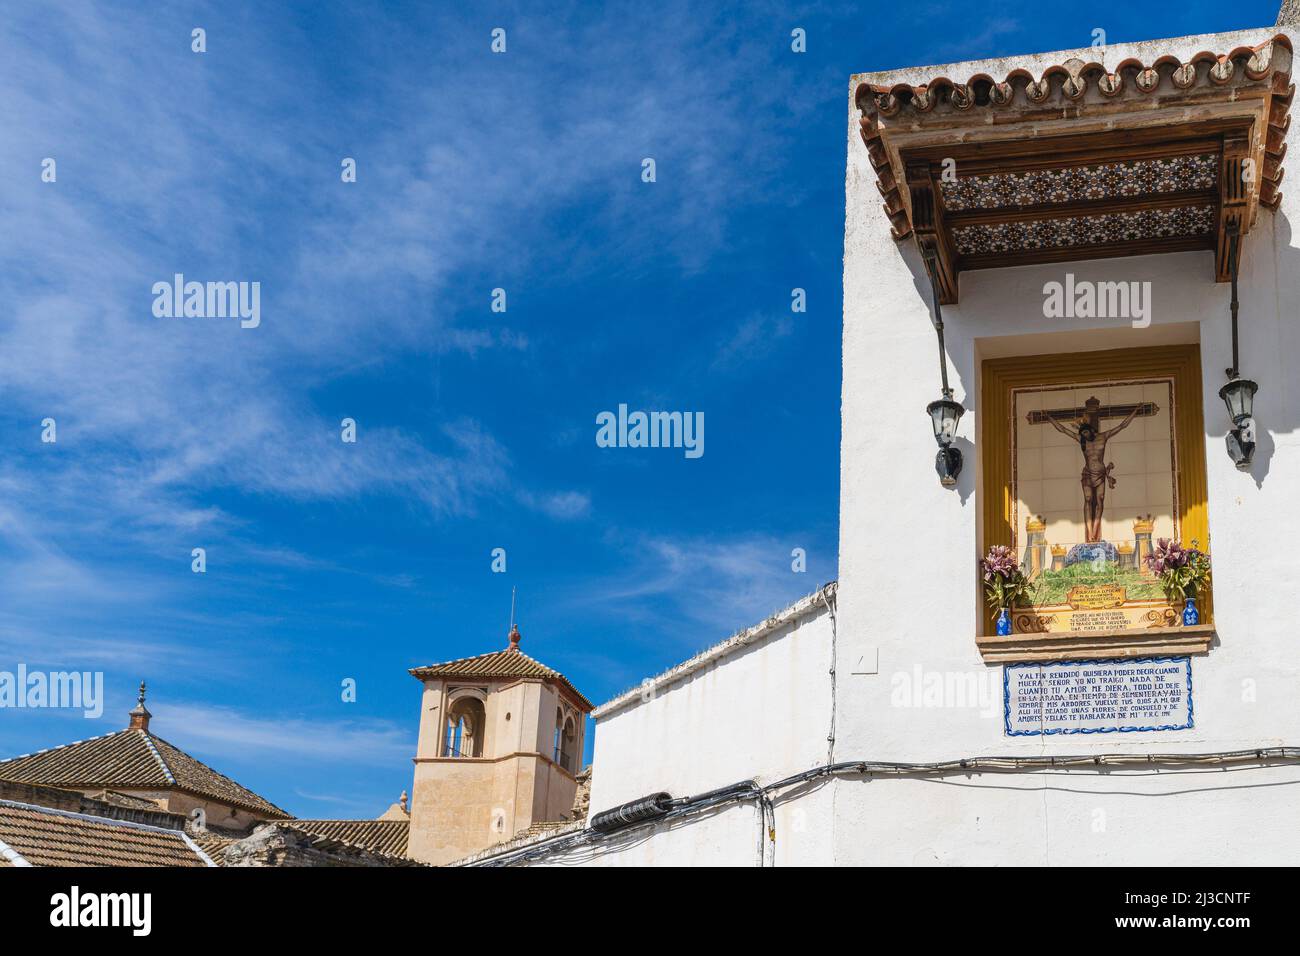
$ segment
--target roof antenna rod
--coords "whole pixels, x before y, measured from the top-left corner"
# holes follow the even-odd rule
[[[515,619],[516,609],[516,588],[512,586],[510,625],[510,630],[508,634],[509,643],[506,649],[508,651],[518,652],[520,637]]]

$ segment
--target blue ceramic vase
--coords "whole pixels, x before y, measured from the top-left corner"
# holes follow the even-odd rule
[[[998,636],[1006,636],[1012,634],[1012,624],[1008,608],[1004,607],[1001,610],[996,623],[996,632]],[[1194,608],[1191,613],[1195,614]]]
[[[1183,626],[1193,626],[1199,624],[1199,614],[1194,597],[1185,597],[1185,605],[1182,614]]]

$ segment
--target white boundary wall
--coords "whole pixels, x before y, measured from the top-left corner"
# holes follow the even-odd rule
[[[826,763],[831,722],[831,657],[835,587],[831,584],[776,615],[597,708],[591,810],[593,814],[663,790],[675,798],[699,794],[748,779],[764,784]],[[589,847],[533,861],[539,865],[759,865],[761,822],[756,802],[748,801],[642,829]],[[780,865],[814,865],[830,863],[830,786],[825,786],[776,802],[777,842],[766,849],[768,862]]]

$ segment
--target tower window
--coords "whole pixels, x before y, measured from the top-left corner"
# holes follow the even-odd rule
[[[573,772],[574,768],[574,753],[576,742],[576,729],[572,717],[562,718],[557,712],[557,723],[555,749],[555,761],[566,770]]]
[[[463,698],[452,705],[446,718],[443,757],[482,757],[485,714],[482,702],[472,698]]]

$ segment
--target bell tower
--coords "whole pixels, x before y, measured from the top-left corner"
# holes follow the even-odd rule
[[[513,625],[505,650],[413,669],[409,673],[423,684],[420,725],[410,815],[409,856],[434,864],[451,862],[513,838],[538,823],[571,820],[585,741],[585,718],[593,706],[563,675],[521,652],[519,628]]]

